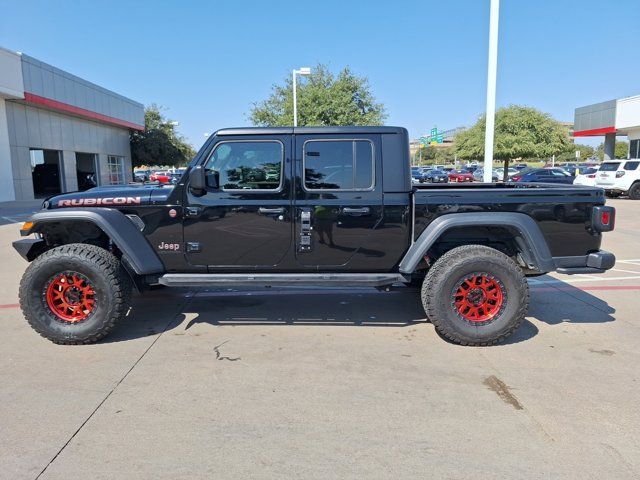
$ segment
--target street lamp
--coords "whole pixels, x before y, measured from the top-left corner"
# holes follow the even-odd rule
[[[293,118],[294,122],[293,123],[294,127],[297,127],[297,86],[296,75],[310,75],[312,70],[308,67],[302,67],[298,70],[294,69],[292,70],[293,92]]]
[[[489,42],[487,83],[486,114],[485,149],[483,176],[483,181],[487,183],[492,182],[494,141],[496,90],[497,64],[498,36],[499,16],[499,4],[500,0],[490,0],[490,19]]]

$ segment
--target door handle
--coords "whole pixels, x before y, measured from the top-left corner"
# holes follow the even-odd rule
[[[274,208],[270,208],[260,207],[259,209],[259,213],[262,214],[284,214],[285,210],[283,207]]]
[[[351,207],[343,207],[342,209],[342,213],[349,215],[366,215],[370,213],[370,208],[368,207],[353,208]]]

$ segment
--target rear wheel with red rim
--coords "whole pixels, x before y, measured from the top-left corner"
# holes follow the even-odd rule
[[[529,298],[528,284],[520,267],[508,256],[495,249],[480,245],[466,245],[452,249],[440,257],[431,267],[427,273],[422,287],[421,296],[423,305],[428,318],[440,334],[451,341],[465,345],[490,345],[502,341],[514,332],[523,321],[528,308]]]
[[[476,272],[465,275],[455,286],[452,293],[452,306],[460,318],[469,322],[478,324],[492,321],[500,312],[505,304],[507,296],[504,286],[500,280],[493,275],[486,272]]]

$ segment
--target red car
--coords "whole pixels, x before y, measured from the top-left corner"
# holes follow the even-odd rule
[[[161,184],[169,183],[171,180],[171,176],[169,172],[161,171],[157,171],[155,172],[149,176],[149,180],[152,182],[157,182]]]
[[[457,170],[451,170],[448,174],[449,182],[473,182],[474,180],[473,174],[469,172],[465,172]]]

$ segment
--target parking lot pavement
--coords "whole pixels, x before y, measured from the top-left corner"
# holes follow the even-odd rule
[[[68,347],[52,345],[30,330],[17,308],[17,281],[26,265],[9,247],[17,232],[16,225],[0,226],[0,254],[4,272],[0,279],[0,309],[4,326],[0,370],[0,478],[279,478],[638,478],[640,474],[640,391],[638,379],[640,324],[637,313],[640,308],[640,202],[618,200],[609,202],[618,208],[617,231],[605,236],[604,248],[614,252],[619,260],[614,270],[603,275],[565,276],[555,274],[531,279],[531,307],[525,324],[503,345],[485,348],[458,347],[443,341],[424,318],[416,290],[404,288],[385,293],[367,289],[158,290],[136,299],[128,320],[99,345]]]
[[[6,225],[24,221],[33,213],[41,208],[42,200],[34,200],[32,201],[0,202],[0,225]]]

